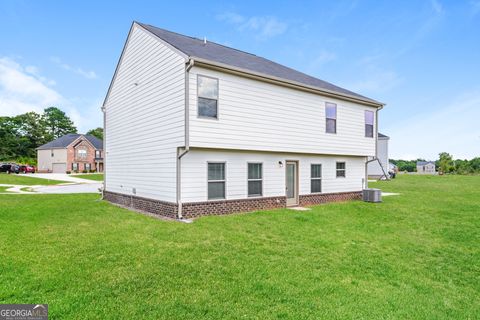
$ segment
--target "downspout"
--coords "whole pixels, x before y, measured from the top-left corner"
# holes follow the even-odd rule
[[[379,161],[378,157],[377,159],[378,149],[378,112],[383,109],[383,106],[381,106],[375,110],[375,153],[374,157],[370,160],[367,160],[365,164],[365,188],[368,188],[368,165],[370,162]],[[383,171],[383,166],[382,169]]]
[[[106,188],[106,109],[104,104],[101,108],[103,115],[103,151],[102,149],[103,155],[103,182],[102,195],[101,200],[104,200],[104,195]],[[97,163],[97,172],[98,170],[99,165]]]
[[[184,122],[185,126],[185,148],[177,148],[177,163],[176,170],[177,168],[176,177],[176,191],[177,213],[177,219],[183,219],[182,211],[181,190],[181,161],[182,157],[186,155],[190,151],[189,140],[189,96],[190,92],[189,87],[189,70],[193,67],[194,63],[194,59],[189,59],[185,69],[185,95],[184,100],[185,104],[185,108],[184,112],[185,116]]]

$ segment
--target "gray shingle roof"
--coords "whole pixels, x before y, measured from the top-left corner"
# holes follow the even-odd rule
[[[72,134],[67,134],[57,139],[47,143],[37,148],[38,149],[45,149],[64,148],[68,147],[71,143],[81,136],[83,136],[97,149],[103,149],[103,141],[94,136],[90,135],[74,134],[70,133]]]
[[[435,162],[433,161],[417,161],[417,166],[422,166],[428,164],[434,164],[435,166]]]
[[[150,32],[188,56],[192,58],[198,58],[239,68],[261,74],[299,83],[322,90],[326,90],[364,100],[377,104],[382,104],[374,100],[340,87],[269,60],[255,55],[209,41],[205,44],[203,40],[183,35],[142,23],[137,23]]]
[[[379,132],[378,135],[379,138],[388,138],[390,137]]]

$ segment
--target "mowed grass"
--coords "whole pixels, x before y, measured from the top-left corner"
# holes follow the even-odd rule
[[[85,179],[97,181],[103,181],[103,174],[99,173],[100,174],[86,174],[74,175],[73,177]]]
[[[0,184],[21,185],[55,185],[57,184],[66,183],[66,181],[53,180],[49,179],[37,178],[21,174],[12,174],[0,173]]]
[[[83,319],[349,319],[479,319],[480,313],[480,177],[462,177],[458,176],[434,177],[401,176],[393,181],[370,184],[391,192],[400,192],[400,196],[385,197],[382,204],[363,203],[359,201],[318,206],[311,211],[278,210],[218,217],[201,218],[190,224],[159,220],[128,211],[100,201],[96,195],[0,195],[0,303],[48,303],[51,318]]]

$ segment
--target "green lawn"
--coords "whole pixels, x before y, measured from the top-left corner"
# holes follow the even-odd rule
[[[66,181],[53,180],[47,179],[37,178],[22,174],[12,174],[0,173],[0,184],[23,185],[54,185],[64,183],[66,183]]]
[[[310,211],[278,210],[227,216],[201,218],[190,224],[158,220],[122,209],[98,200],[98,195],[0,195],[0,303],[48,303],[51,317],[73,319],[241,319],[479,319],[480,313],[480,177],[440,176],[401,176],[393,181],[370,184],[391,192],[400,192],[400,196],[385,197],[382,204],[355,202],[321,205]]]
[[[98,181],[103,181],[103,174],[101,173],[97,173],[99,174],[86,174],[74,175],[74,177],[91,180]]]
[[[8,189],[11,187],[9,186],[0,186],[0,193],[10,192],[6,190]]]

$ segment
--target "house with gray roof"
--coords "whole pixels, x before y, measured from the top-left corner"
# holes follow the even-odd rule
[[[47,173],[86,172],[103,172],[103,141],[94,136],[90,135],[76,134],[70,133],[56,139],[37,148],[37,171]]]
[[[417,161],[416,167],[417,169],[417,173],[422,174],[436,174],[436,166],[434,161]]]
[[[105,159],[104,199],[139,209],[174,218],[188,218],[208,214],[222,214],[282,207],[299,206],[361,198],[361,190],[367,186],[366,164],[369,157],[374,157],[377,143],[378,113],[383,107],[383,103],[259,56],[203,39],[183,35],[146,24],[133,22],[102,107],[104,113]]]

